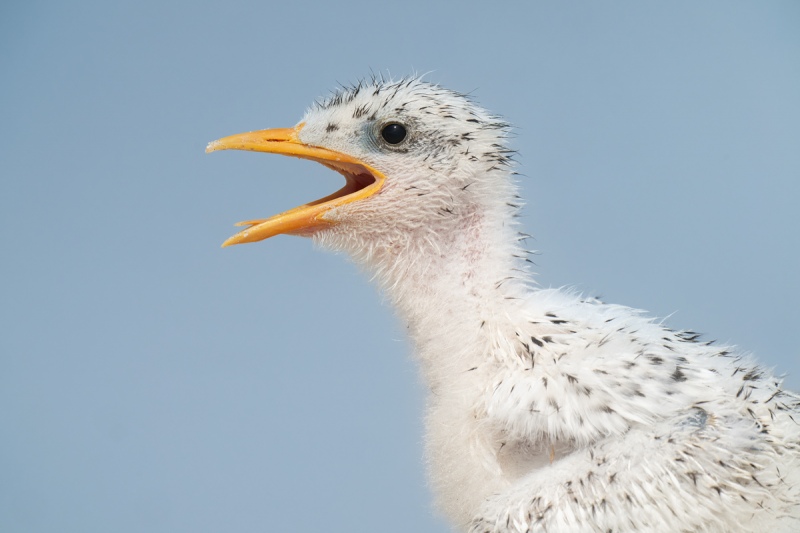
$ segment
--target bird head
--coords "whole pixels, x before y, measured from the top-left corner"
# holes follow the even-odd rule
[[[352,252],[446,239],[467,221],[499,211],[508,211],[509,198],[514,195],[514,186],[509,177],[511,154],[505,143],[507,124],[471,102],[468,97],[415,78],[400,81],[372,80],[340,91],[309,109],[300,123],[292,128],[263,130],[226,137],[208,144],[207,152],[226,149],[248,150],[282,154],[316,161],[340,173],[346,180],[346,185],[333,194],[266,219],[252,220],[239,223],[247,228],[225,241],[224,246],[261,240],[280,234],[312,236],[326,244]],[[507,220],[507,212],[497,214]]]

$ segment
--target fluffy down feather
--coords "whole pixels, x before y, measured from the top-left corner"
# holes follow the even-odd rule
[[[377,280],[406,324],[428,387],[427,444],[430,478],[441,509],[460,530],[481,533],[588,531],[617,532],[652,531],[800,531],[800,400],[769,372],[734,349],[701,340],[694,332],[674,331],[632,309],[585,299],[561,290],[538,290],[531,281],[514,217],[519,207],[505,122],[481,109],[465,96],[413,78],[396,81],[374,79],[343,90],[306,112],[301,141],[355,156],[387,175],[386,185],[378,195],[334,209],[328,216],[339,222],[312,235],[321,246],[348,253]],[[393,121],[406,126],[409,138],[395,147],[380,142],[379,127]]]

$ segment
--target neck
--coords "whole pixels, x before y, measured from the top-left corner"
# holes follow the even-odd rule
[[[428,402],[426,443],[432,481],[440,506],[445,513],[465,523],[485,496],[504,487],[504,478],[496,466],[495,453],[499,446],[476,421],[475,402],[485,390],[485,376],[499,359],[517,351],[514,319],[524,315],[513,308],[521,304],[529,274],[519,268],[523,251],[517,246],[518,236],[513,226],[493,223],[490,217],[474,217],[461,222],[459,231],[436,233],[451,236],[450,240],[423,240],[374,256],[370,265],[407,326],[424,379],[431,392]]]
[[[404,228],[386,221],[379,225],[319,234],[318,243],[349,253],[372,273],[394,305],[401,319],[406,323],[424,379],[430,390],[427,419],[427,445],[433,485],[445,513],[465,522],[486,495],[501,489],[505,481],[496,464],[495,453],[499,445],[476,418],[475,405],[495,364],[519,349],[516,320],[525,320],[521,306],[529,281],[529,274],[520,267],[525,252],[519,247],[516,227],[510,223],[513,208],[503,199],[513,197],[510,186],[508,196],[497,194],[494,206],[468,209],[435,219],[435,225],[411,224]]]
[[[438,231],[427,238],[407,241],[404,246],[387,248],[373,255],[369,264],[407,326],[428,383],[433,389],[456,369],[463,370],[482,363],[487,355],[486,351],[475,347],[493,348],[498,338],[507,339],[510,325],[508,309],[521,297],[529,283],[529,273],[520,267],[525,252],[517,245],[519,238],[515,228],[501,222],[508,217],[503,212],[501,216],[473,215],[459,220],[457,231]]]

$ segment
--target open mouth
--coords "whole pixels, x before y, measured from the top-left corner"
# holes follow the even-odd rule
[[[319,161],[325,166],[343,175],[346,181],[346,185],[334,193],[305,205],[311,206],[327,202],[350,195],[364,189],[377,182],[377,179],[367,167],[361,164],[345,163],[333,163]]]
[[[336,224],[334,217],[326,216],[337,207],[365,199],[375,194],[382,188],[385,178],[383,174],[361,161],[349,155],[319,147],[304,144],[299,139],[298,135],[304,124],[300,123],[297,127],[256,131],[231,136],[214,141],[207,146],[206,152],[231,149],[276,153],[316,161],[344,176],[346,184],[335,193],[268,218],[239,222],[236,226],[246,226],[246,228],[225,241],[223,247],[235,244],[260,241],[279,234],[309,235],[322,228]]]

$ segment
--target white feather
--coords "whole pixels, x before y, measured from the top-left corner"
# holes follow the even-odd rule
[[[563,290],[537,290],[524,267],[514,215],[519,207],[506,140],[507,126],[463,96],[413,78],[399,81],[374,80],[341,92],[306,112],[300,140],[357,157],[388,176],[384,190],[367,200],[346,204],[328,215],[339,223],[313,235],[322,246],[346,252],[369,272],[388,295],[407,327],[428,387],[427,444],[430,477],[440,508],[460,530],[475,532],[594,531],[800,531],[800,400],[782,389],[779,379],[733,349],[702,341],[690,332],[675,332],[629,308],[584,299]],[[410,137],[399,150],[379,143],[376,126],[390,121],[406,124]]]

